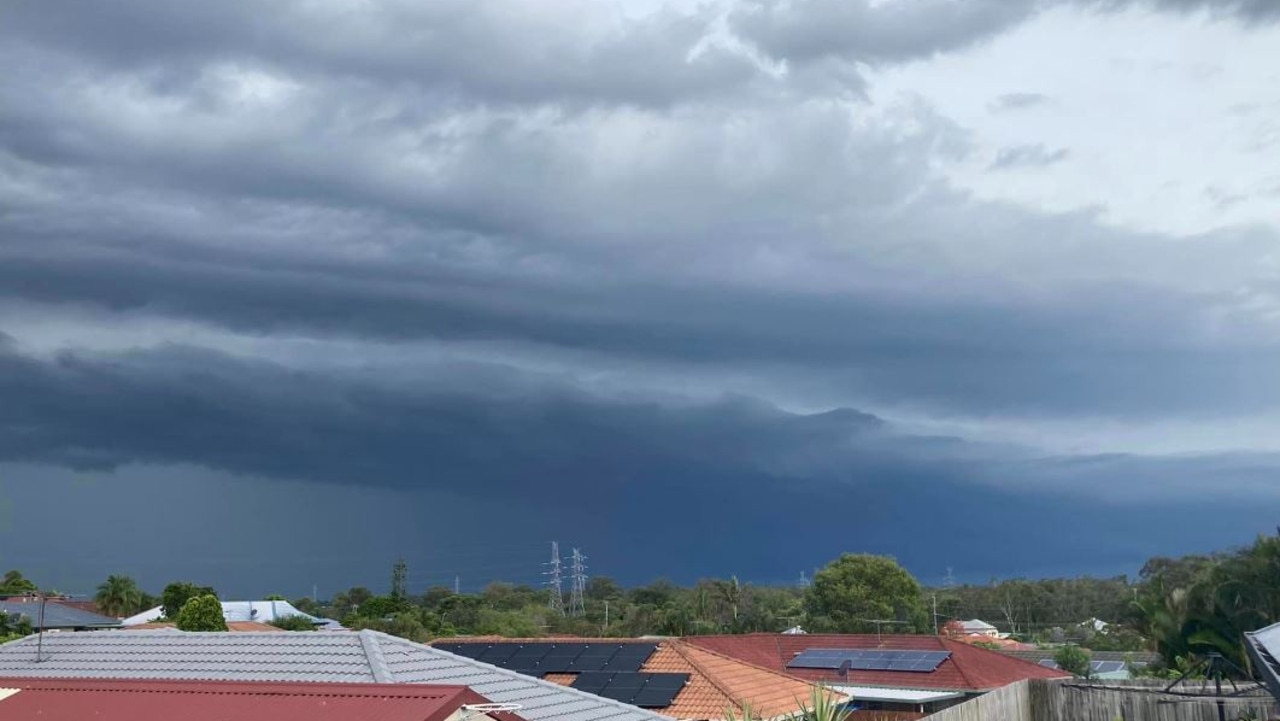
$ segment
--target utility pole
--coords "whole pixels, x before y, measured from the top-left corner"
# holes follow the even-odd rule
[[[609,600],[605,598],[604,603],[605,608],[604,617],[603,634],[607,637],[608,634],[609,616],[610,609],[609,604]]]
[[[573,548],[572,553],[572,586],[570,610],[570,614],[576,616],[585,615],[585,595],[587,578],[585,561],[586,556],[582,554],[578,548]]]
[[[937,593],[931,594],[932,602],[932,612],[934,635],[939,635],[937,604]]]
[[[455,575],[454,588],[454,595],[460,595],[460,576]]]
[[[559,552],[558,542],[551,541],[551,553],[550,570],[544,573],[550,577],[547,584],[551,589],[551,595],[549,603],[549,607],[554,614],[561,616],[565,615],[565,611],[562,585],[563,581],[562,572],[562,565]]]

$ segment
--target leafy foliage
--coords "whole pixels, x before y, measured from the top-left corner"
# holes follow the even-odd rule
[[[1091,669],[1091,654],[1078,646],[1072,645],[1066,645],[1057,650],[1053,658],[1059,668],[1077,676],[1089,677]]]
[[[24,637],[31,634],[33,630],[31,623],[27,618],[17,615],[10,615],[0,611],[0,643]]]
[[[897,621],[895,632],[924,632],[929,626],[920,584],[892,558],[863,554],[844,554],[817,573],[805,597],[805,607],[813,630],[845,632],[871,632],[876,630],[875,620]]]
[[[313,631],[317,628],[312,620],[302,615],[288,615],[269,622],[272,626],[289,631]]]
[[[22,573],[16,570],[11,570],[6,572],[0,580],[0,595],[17,595],[32,594],[38,592],[38,587],[32,582],[24,577]]]
[[[188,582],[174,582],[167,585],[162,592],[161,597],[164,618],[176,619],[184,606],[190,599],[207,595],[213,596],[216,600],[217,596],[216,591],[211,587],[198,585]]]
[[[188,599],[177,615],[177,629],[184,631],[228,631],[221,604],[217,597],[211,594],[204,594]]]
[[[110,575],[103,583],[98,586],[95,601],[99,611],[105,614],[120,617],[130,616],[147,608],[151,599],[137,584],[131,577],[120,575]]]

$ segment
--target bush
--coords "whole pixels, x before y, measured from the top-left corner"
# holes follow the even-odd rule
[[[1060,669],[1078,676],[1089,677],[1091,669],[1091,655],[1079,646],[1069,645],[1061,648],[1054,654],[1054,660]]]
[[[289,631],[312,631],[316,628],[314,623],[310,618],[300,615],[289,615],[269,622],[272,626]]]
[[[183,631],[228,631],[221,604],[216,597],[210,594],[190,598],[183,606],[177,616],[177,628]]]

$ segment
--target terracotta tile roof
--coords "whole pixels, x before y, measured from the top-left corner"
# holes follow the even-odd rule
[[[234,632],[253,632],[257,631],[276,632],[285,632],[284,630],[268,624],[257,622],[249,622],[233,621],[227,622],[228,630]],[[131,631],[143,630],[172,629],[176,630],[176,624],[171,622],[152,622],[120,627],[120,630]]]
[[[64,679],[56,680],[0,678],[0,687],[11,692],[0,696],[0,717],[7,719],[40,719],[48,721],[68,721],[91,718],[100,721],[169,721],[178,717],[188,721],[221,721],[232,718],[242,721],[445,721],[465,704],[488,702],[485,698],[463,686],[187,681]],[[518,721],[518,715],[500,714],[506,721]]]
[[[808,681],[847,685],[860,685],[981,692],[997,688],[1028,678],[1055,678],[1065,676],[1062,672],[986,649],[938,636],[830,634],[748,634],[732,636],[707,636],[685,637],[685,642],[749,663],[761,666]],[[952,655],[932,672],[850,670],[845,676],[834,670],[787,668],[786,664],[799,653],[810,648],[841,649],[890,649],[948,651]]]
[[[728,709],[738,710],[746,703],[762,718],[770,719],[796,712],[806,705],[816,685],[804,680],[687,643],[679,639],[664,639],[549,637],[535,638],[466,637],[439,640],[448,643],[553,643],[560,641],[579,643],[657,643],[657,649],[641,667],[643,673],[689,673],[689,681],[669,706],[656,710],[668,717],[691,720],[721,719]],[[562,685],[572,685],[577,675],[572,673],[547,673],[542,679]]]

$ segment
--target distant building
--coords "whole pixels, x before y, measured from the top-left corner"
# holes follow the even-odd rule
[[[723,655],[829,687],[849,697],[855,715],[882,715],[886,712],[920,715],[949,707],[973,697],[1025,679],[1066,677],[1066,673],[941,636],[913,635],[807,634],[802,636],[779,634],[749,634],[728,636],[695,636],[682,639],[687,643],[712,650]]]
[[[436,648],[620,701],[647,708],[668,717],[688,721],[719,721],[728,710],[736,711],[749,706],[758,720],[789,719],[806,708],[814,692],[825,692],[818,685],[775,670],[759,667],[677,639],[622,639],[546,638],[508,639],[498,638],[442,639],[434,644]],[[827,689],[833,701],[844,702],[845,696]]]
[[[121,679],[301,682],[341,684],[358,692],[361,684],[464,685],[495,703],[519,705],[518,715],[526,721],[672,721],[657,713],[375,631],[344,632],[254,633],[152,631],[105,633],[57,633],[38,639],[32,636],[0,645],[0,679]],[[169,718],[187,718],[183,713],[173,713]],[[0,719],[9,719],[0,705]],[[349,715],[341,718],[377,718]]]
[[[1000,633],[997,627],[984,621],[977,619],[971,619],[971,620],[959,622],[961,628],[965,634],[987,636],[993,638],[1000,638]]]
[[[298,616],[308,619],[318,628],[326,630],[343,630],[338,622],[304,613],[287,601],[277,600],[264,600],[260,601],[222,601],[223,614],[227,622],[246,622],[269,623],[289,617]],[[163,618],[163,607],[158,606],[122,620],[120,624],[126,627],[157,622]]]

